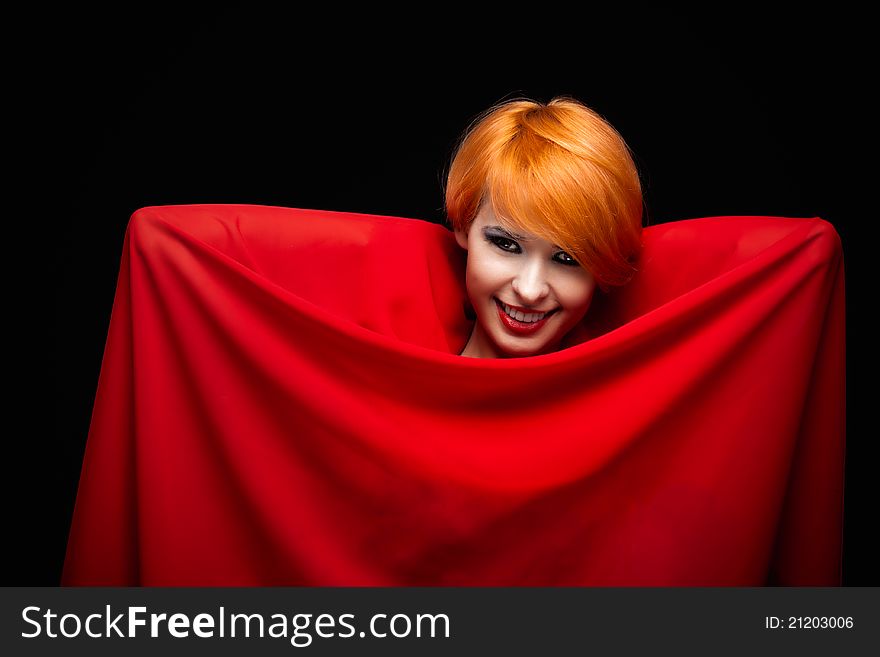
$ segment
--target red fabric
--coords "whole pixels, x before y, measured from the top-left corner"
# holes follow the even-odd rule
[[[443,226],[411,219],[350,213],[241,205],[147,207],[132,215],[128,228],[64,568],[63,585],[424,585],[597,585],[681,586],[840,585],[845,424],[844,270],[840,238],[831,224],[819,218],[724,217],[694,219],[647,227],[639,273],[630,285],[597,297],[566,350],[518,360],[458,357],[470,332],[464,285],[465,253]]]

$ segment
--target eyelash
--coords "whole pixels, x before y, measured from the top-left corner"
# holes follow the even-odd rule
[[[515,253],[501,246],[500,242],[508,242],[515,245],[519,248],[519,245],[513,240],[506,237],[489,235],[485,237],[488,241],[506,253]],[[558,263],[567,266],[579,266],[578,262],[572,258],[572,261],[561,261],[557,260]],[[559,252],[564,254],[570,258],[572,257],[564,252]]]

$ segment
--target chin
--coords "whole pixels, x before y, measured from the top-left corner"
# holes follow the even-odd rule
[[[495,345],[498,352],[509,357],[525,357],[542,354],[548,351],[546,344],[541,344],[536,346],[532,345],[509,346],[496,343]]]

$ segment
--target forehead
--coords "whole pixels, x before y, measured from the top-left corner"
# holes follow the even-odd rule
[[[507,219],[497,217],[490,203],[487,202],[483,204],[475,218],[474,224],[481,228],[488,226],[497,226],[507,232],[514,238],[519,240],[540,243],[550,244],[548,241],[532,233],[521,227],[517,226],[514,222]],[[554,243],[553,248],[559,248]]]
[[[504,218],[499,218],[495,213],[490,203],[485,202],[480,209],[474,221],[481,226],[487,226],[491,225],[498,226],[508,231],[512,236],[523,239],[539,239],[536,236],[522,228],[518,227],[514,222]]]

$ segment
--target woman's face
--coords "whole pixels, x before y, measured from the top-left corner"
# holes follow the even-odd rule
[[[461,355],[482,358],[520,357],[550,353],[558,350],[561,340],[584,316],[590,304],[596,284],[593,276],[560,248],[537,236],[516,234],[506,231],[496,219],[491,204],[484,202],[467,233],[456,231],[456,238],[459,244],[468,251],[466,283],[469,298],[478,318],[470,339]]]

